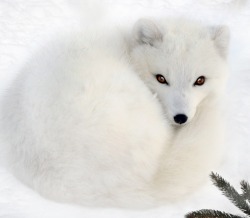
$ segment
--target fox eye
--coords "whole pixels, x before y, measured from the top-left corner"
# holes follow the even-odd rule
[[[164,76],[160,74],[157,74],[156,76],[156,80],[157,79],[159,83],[165,84],[169,85],[168,84]]]
[[[203,76],[199,76],[201,77],[198,77],[194,84],[195,87],[196,85],[199,86],[203,85],[205,82],[205,77]]]

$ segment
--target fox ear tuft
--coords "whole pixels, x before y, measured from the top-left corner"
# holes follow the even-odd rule
[[[147,44],[153,46],[162,41],[163,36],[159,28],[152,20],[146,19],[141,19],[137,21],[134,26],[133,33],[135,39],[137,43],[142,44]]]
[[[211,36],[211,37],[214,42],[214,44],[217,49],[219,53],[223,58],[227,58],[229,45],[230,37],[230,32],[228,27],[226,26],[214,26],[209,28]]]

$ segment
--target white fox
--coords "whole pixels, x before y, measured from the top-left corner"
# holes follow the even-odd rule
[[[29,61],[12,85],[4,99],[1,112],[2,120],[2,132],[6,142],[9,164],[15,175],[25,183],[47,198],[62,202],[75,203],[83,205],[133,207],[143,207],[154,206],[167,201],[178,200],[203,181],[218,161],[223,143],[222,120],[220,109],[220,101],[228,72],[226,59],[229,37],[228,29],[224,27],[205,27],[194,22],[183,20],[158,20],[142,19],[137,22],[127,40],[117,37],[93,36],[73,35],[55,41],[44,48]]]

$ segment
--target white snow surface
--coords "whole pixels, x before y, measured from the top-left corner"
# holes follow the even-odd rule
[[[106,0],[100,1],[92,0],[0,0],[0,98],[21,67],[32,54],[32,50],[51,38],[66,31],[82,28],[86,25],[94,26],[101,22],[110,25],[128,24],[143,16],[161,17],[174,16],[182,16],[203,21],[208,24],[225,24],[229,26],[231,31],[231,43],[229,59],[231,70],[226,95],[228,101],[226,109],[227,113],[227,140],[225,158],[222,165],[217,171],[233,185],[239,189],[239,182],[243,179],[250,181],[250,70],[250,4],[248,0],[169,0]],[[210,183],[206,185],[188,198],[180,202],[153,209],[136,211],[116,208],[87,208],[74,205],[61,204],[46,200],[17,180],[4,166],[4,154],[0,149],[0,218],[97,218],[101,217],[116,218],[141,218],[172,218],[183,217],[188,212],[204,208],[221,210],[237,214],[242,213],[235,207]]]

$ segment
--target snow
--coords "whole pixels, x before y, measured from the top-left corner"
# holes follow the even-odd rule
[[[250,4],[248,0],[178,0],[174,1],[168,0],[106,0],[100,1],[74,0],[70,1],[62,0],[0,0],[0,98],[22,65],[32,53],[32,50],[54,35],[59,34],[57,30],[73,30],[83,26],[91,20],[93,26],[101,20],[108,25],[129,23],[142,16],[162,17],[167,16],[184,16],[204,21],[210,24],[227,24],[231,30],[231,44],[229,61],[231,66],[231,71],[226,95],[228,100],[227,112],[228,116],[227,125],[227,150],[224,161],[218,172],[238,188],[240,180],[245,179],[250,181],[250,141],[250,56]],[[239,214],[238,210],[210,183],[206,185],[187,199],[175,204],[169,204],[163,207],[147,210],[140,210],[136,211],[113,208],[87,208],[74,205],[60,204],[45,199],[18,181],[6,169],[1,160],[0,169],[0,218],[57,218],[103,217],[156,218],[173,218],[182,217],[189,211],[205,208],[222,210],[233,213]],[[0,159],[4,160],[4,153],[0,150]]]

